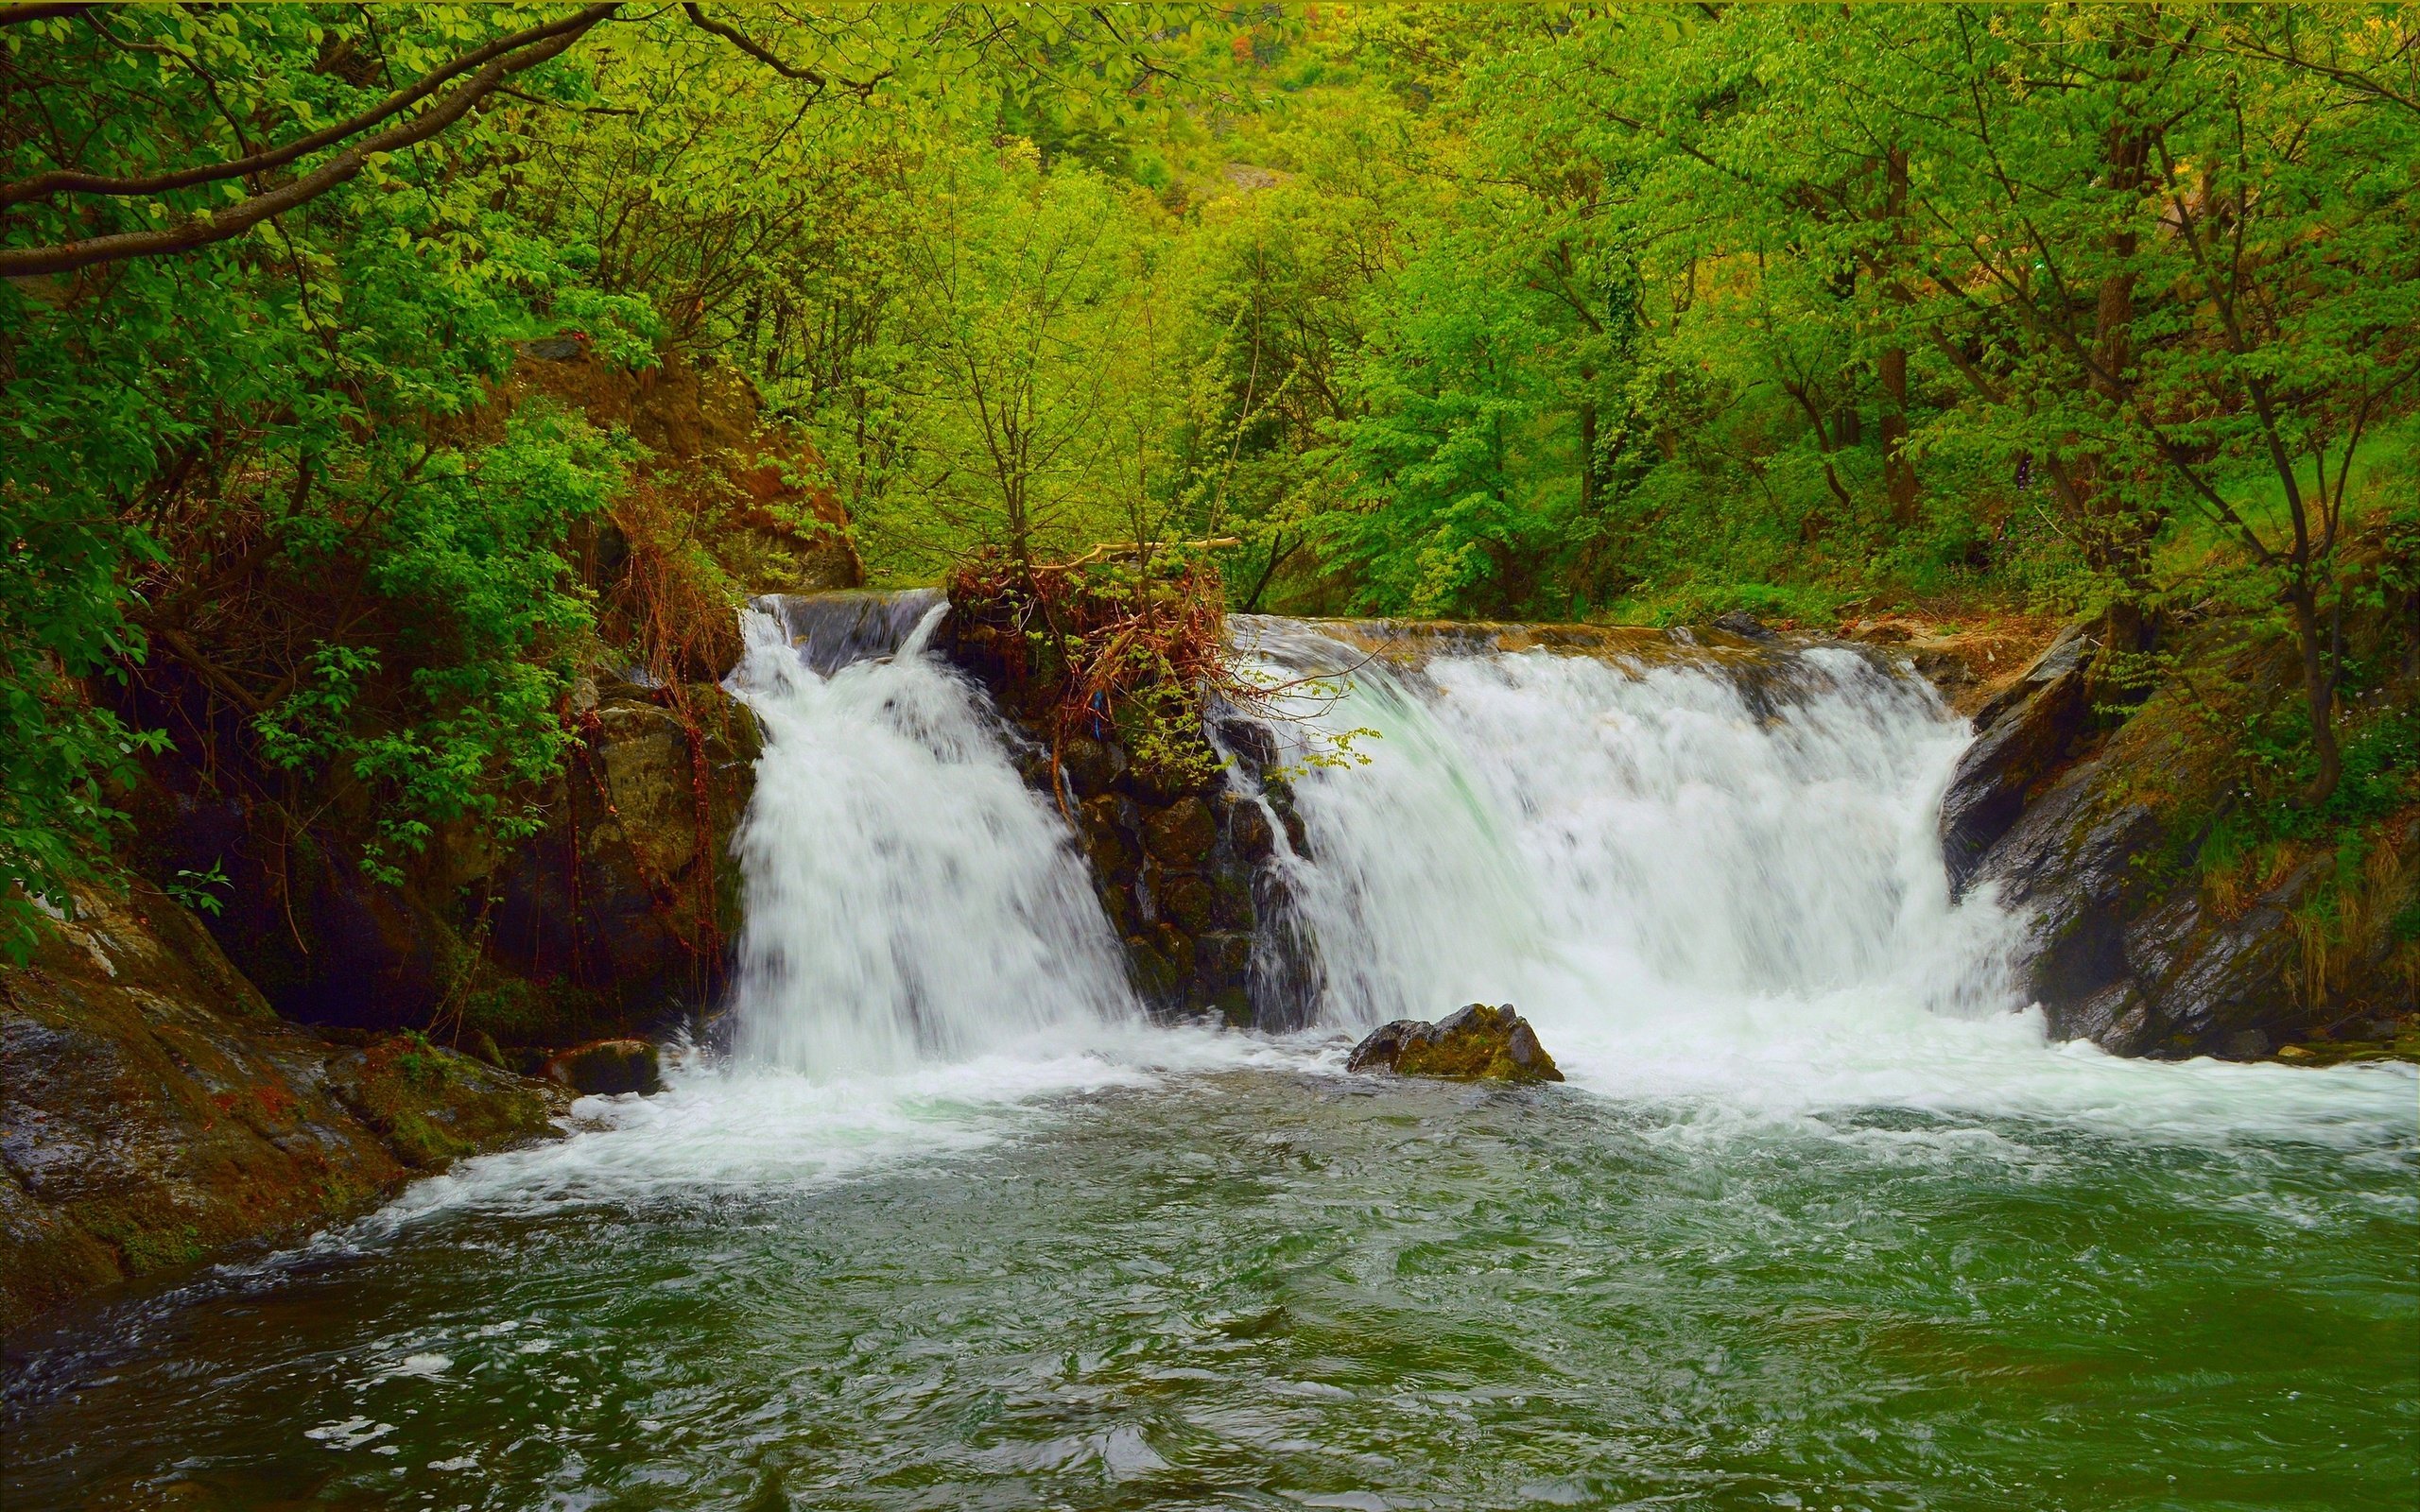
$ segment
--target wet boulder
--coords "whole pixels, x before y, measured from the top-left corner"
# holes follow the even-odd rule
[[[653,1043],[640,1039],[616,1039],[595,1041],[558,1053],[545,1061],[545,1077],[584,1095],[653,1094],[662,1089],[660,1053]]]
[[[1404,1075],[1524,1082],[1564,1080],[1530,1024],[1509,1005],[1495,1006],[1475,1003],[1436,1022],[1404,1020],[1386,1024],[1366,1037],[1353,1051],[1346,1065],[1351,1072],[1386,1071]]]
[[[2094,644],[2080,625],[2072,626],[2014,681],[1978,711],[1975,718],[1976,737],[1961,758],[1942,802],[1939,822],[1944,856],[1954,892],[1963,890],[1989,851],[2014,827],[2035,795],[2076,755],[2089,730],[2091,708],[2087,694],[2086,666]]]
[[[31,960],[0,966],[0,1332],[102,1284],[200,1263],[237,1246],[291,1235],[372,1207],[408,1178],[467,1155],[550,1136],[562,1094],[419,1038],[358,1031],[354,1046],[337,1045],[280,1020],[201,924],[175,902],[138,884],[124,894],[79,894],[75,918],[43,924]]]
[[[1146,847],[1154,858],[1169,866],[1194,866],[1200,863],[1219,838],[1218,826],[1208,806],[1199,796],[1187,795],[1167,805],[1145,822]]]

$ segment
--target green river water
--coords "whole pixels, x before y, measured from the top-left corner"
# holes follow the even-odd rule
[[[2411,1508],[2420,1493],[2420,1210],[2411,1131],[2375,1118],[2420,1087],[2403,1068],[2264,1076],[2338,1076],[2373,1124],[2290,1135],[2179,1138],[2052,1121],[1884,1110],[1747,1117],[1702,1102],[1628,1102],[1569,1088],[1500,1091],[1348,1079],[1307,1052],[1272,1049],[1236,1066],[1106,1075],[1095,1086],[991,1103],[908,1095],[863,1130],[813,1136],[851,1159],[785,1166],[777,1096],[695,1073],[638,1123],[492,1162],[346,1237],[168,1294],[123,1298],[19,1362],[8,1422],[7,1506],[259,1508],[1244,1507]],[[676,1145],[723,1179],[658,1179],[654,1161]]]

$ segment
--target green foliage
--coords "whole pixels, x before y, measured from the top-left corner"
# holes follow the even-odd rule
[[[186,908],[216,917],[223,911],[224,902],[215,890],[232,887],[232,883],[225,873],[222,861],[214,861],[208,871],[197,871],[190,868],[178,868],[164,889],[170,898]]]
[[[528,794],[563,758],[562,694],[599,633],[568,546],[625,489],[635,448],[536,404],[503,404],[518,340],[574,332],[605,363],[645,369],[665,350],[746,378],[815,444],[799,480],[830,491],[877,581],[931,581],[981,547],[1046,565],[1108,543],[1213,541],[1233,609],[1692,621],[1735,609],[1815,625],[1863,603],[2075,610],[2114,599],[2231,618],[2317,650],[2324,676],[2244,734],[2271,832],[2366,822],[2411,759],[2387,721],[2333,708],[2329,604],[2369,614],[2415,592],[2420,387],[2420,119],[2390,75],[2413,50],[2409,12],[2350,6],[2066,9],[1953,7],[1505,8],[876,8],[789,19],[728,12],[753,53],[674,8],[621,14],[437,134],[226,242],[0,285],[0,933],[22,954],[39,911],[102,875],[119,791],[165,748],[275,826],[345,826],[364,865],[390,880],[442,825],[524,833]],[[60,168],[135,179],[287,143],[556,9],[293,7],[96,9],[0,26],[0,179],[25,184]],[[172,226],[305,175],[342,149],[333,141],[270,171],[114,193],[31,191],[7,207],[0,250]],[[670,517],[631,551],[666,574],[698,543]],[[2348,572],[2339,548],[2365,517],[2383,522],[2380,565]]]

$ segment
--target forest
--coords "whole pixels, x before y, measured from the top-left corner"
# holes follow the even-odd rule
[[[1872,616],[2116,615],[2106,694],[2242,665],[2156,628],[2222,621],[2229,644],[2276,647],[2233,701],[2211,690],[2212,736],[2240,755],[2246,842],[2357,827],[2410,799],[2413,716],[2377,693],[2391,669],[2346,641],[2347,615],[2410,627],[2420,510],[2420,24],[2406,7],[614,7],[17,6],[0,11],[0,485],[7,936],[14,953],[126,850],[125,796],[143,763],[170,757],[235,793],[269,830],[335,832],[372,877],[397,878],[444,825],[529,833],[530,794],[578,743],[564,699],[583,666],[729,662],[731,612],[753,587],[695,509],[645,484],[648,447],[564,404],[496,403],[528,344],[552,338],[632,373],[671,365],[743,383],[799,442],[780,458],[782,540],[842,537],[873,586],[933,583],[975,558],[1187,576],[1230,611],[1685,624],[1740,610],[1792,629]],[[207,908],[211,868],[155,878]],[[626,566],[594,571],[601,531]]]

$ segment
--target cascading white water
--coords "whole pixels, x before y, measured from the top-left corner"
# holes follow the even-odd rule
[[[731,684],[756,714],[766,739],[753,798],[734,846],[745,874],[747,915],[738,945],[734,1000],[743,1054],[816,1075],[897,1072],[924,1060],[962,1059],[1056,1023],[1112,1022],[1134,1013],[1116,947],[1063,822],[1017,775],[980,692],[925,650],[945,608],[936,595],[921,600],[860,600],[807,624],[804,635],[761,608],[745,615],[745,657]],[[871,657],[885,616],[906,610],[919,617],[893,655]]]
[[[1951,908],[1931,820],[1965,729],[1922,683],[1883,674],[1852,650],[1815,649],[1760,663],[1754,691],[1709,662],[1675,660],[1652,666],[1543,652],[1436,655],[1412,674],[1373,662],[1355,674],[1351,696],[1318,721],[1378,728],[1368,766],[1311,771],[1298,790],[1316,864],[1294,868],[1298,913],[1317,942],[1328,977],[1328,1016],[1351,1022],[1434,1012],[1442,996],[1485,994],[1577,975],[1610,1011],[1643,999],[1800,996],[1860,985],[1920,997],[1933,1009],[1974,1011],[2010,1006],[1990,944],[2006,921],[1988,904]],[[1296,667],[1357,662],[1359,653],[1285,622],[1263,622],[1255,644]]]
[[[1316,727],[1377,729],[1368,765],[1309,770],[1293,784],[1310,856],[1285,859],[1293,936],[1312,941],[1325,1022],[1364,1025],[1397,1017],[1434,1018],[1465,1001],[1516,1002],[1580,1083],[1617,1093],[1696,1097],[1774,1110],[1870,1103],[2191,1120],[2225,1102],[2224,1067],[2190,1077],[2048,1041],[2009,971],[2020,924],[1984,890],[1951,903],[1935,834],[1937,804],[1968,730],[1920,680],[1889,675],[1847,648],[1818,648],[1720,662],[1678,647],[1650,660],[1441,646],[1414,670],[1376,661],[1300,623],[1256,619],[1240,627],[1248,650],[1288,675],[1357,665],[1346,698],[1309,716]]]

